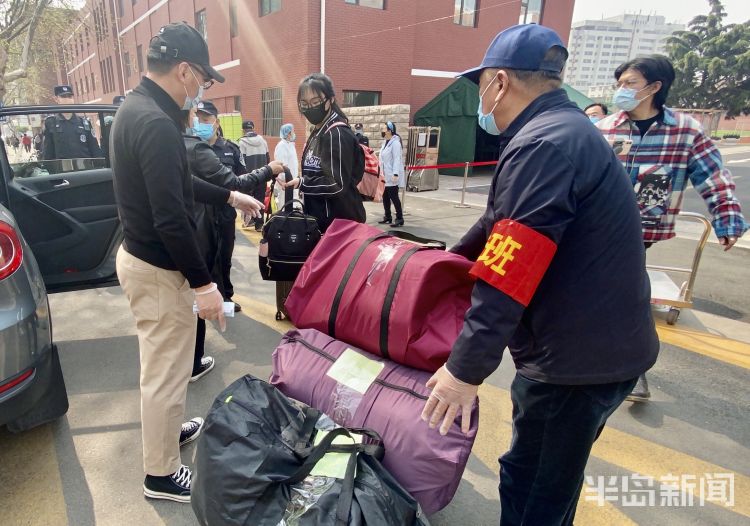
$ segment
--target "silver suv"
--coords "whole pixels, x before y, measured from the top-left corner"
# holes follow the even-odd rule
[[[109,129],[117,107],[109,105],[67,105],[63,106],[22,106],[0,108],[0,130],[3,136],[0,151],[0,322],[0,423],[17,432],[51,421],[65,414],[69,405],[57,349],[52,338],[52,328],[47,293],[116,285],[115,252],[122,238],[114,196],[108,150]],[[65,153],[83,151],[75,141],[96,143],[96,156]],[[30,147],[17,140],[23,133],[35,138]],[[52,140],[57,146],[58,155],[49,147]]]

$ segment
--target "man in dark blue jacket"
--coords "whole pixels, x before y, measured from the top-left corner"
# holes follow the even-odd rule
[[[460,410],[463,431],[469,430],[469,418],[478,387],[498,366],[507,345],[518,371],[510,389],[513,403],[513,439],[510,450],[500,458],[501,524],[572,524],[590,450],[606,421],[634,386],[637,376],[655,364],[659,345],[649,305],[650,295],[638,210],[626,175],[610,147],[561,88],[561,73],[568,53],[554,31],[537,25],[514,26],[496,36],[479,67],[462,74],[480,85],[479,123],[488,133],[500,136],[500,157],[484,214],[452,250],[476,262],[471,272],[477,279],[462,331],[445,366],[427,384],[433,390],[422,417],[445,434]]]

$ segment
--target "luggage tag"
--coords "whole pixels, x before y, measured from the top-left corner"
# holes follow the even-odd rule
[[[341,384],[363,395],[364,395],[370,386],[377,378],[383,369],[385,364],[381,361],[372,360],[349,348],[347,348],[330,368],[326,374]]]
[[[329,452],[324,455],[310,472],[310,476],[330,477],[340,479],[346,478],[346,470],[351,453],[345,453]],[[362,435],[351,433],[352,437],[344,436],[339,436],[333,440],[332,445],[341,445],[362,444]],[[319,430],[316,434],[314,442],[315,447],[319,444],[328,433],[328,431]]]
[[[235,317],[235,306],[234,302],[223,302],[223,310],[225,317],[231,318]],[[198,307],[195,302],[193,305],[193,313],[198,315]]]

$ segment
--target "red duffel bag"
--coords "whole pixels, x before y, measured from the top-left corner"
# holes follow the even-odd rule
[[[346,220],[336,219],[306,261],[286,302],[286,308],[294,325],[299,328],[312,328],[364,350],[411,367],[433,372],[445,363],[462,326],[465,313],[469,307],[473,281],[469,274],[472,263],[461,256],[403,239],[370,226]]]

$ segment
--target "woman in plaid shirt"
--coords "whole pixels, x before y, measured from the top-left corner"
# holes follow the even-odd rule
[[[638,57],[619,66],[614,73],[617,87],[612,102],[622,110],[595,123],[606,139],[616,148],[634,187],[641,212],[645,248],[656,242],[674,237],[674,223],[682,205],[684,191],[689,181],[706,202],[717,238],[726,251],[749,229],[734,193],[735,187],[730,172],[724,168],[719,150],[695,119],[687,115],[672,111],[664,105],[676,73],[667,57],[653,55],[646,57]],[[628,399],[635,401],[644,401],[651,397],[644,374]]]

